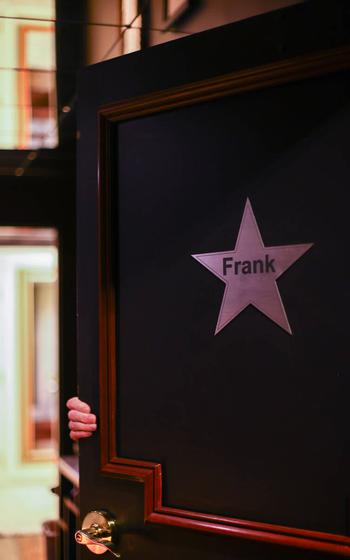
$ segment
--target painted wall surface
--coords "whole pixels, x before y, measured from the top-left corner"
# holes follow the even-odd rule
[[[98,3],[93,0],[89,0],[88,5],[88,20],[99,25],[87,27],[87,53],[86,51],[87,64],[93,64],[102,60],[107,52],[110,50],[108,58],[113,58],[122,54],[122,43],[119,42],[120,32],[121,15],[120,2],[111,2],[108,0],[100,0]],[[112,26],[105,26],[106,23]]]
[[[234,0],[199,0],[193,3],[193,8],[189,14],[171,24],[171,31],[167,30],[170,24],[164,19],[164,0],[151,0],[147,11],[147,2],[143,19],[134,17],[138,6],[135,0],[121,0],[114,2],[107,0],[89,0],[87,16],[92,25],[87,26],[86,36],[87,42],[87,64],[93,64],[103,60],[113,58],[137,50],[140,46],[140,29],[141,25],[145,28],[148,46],[152,46],[213,28],[299,3],[304,0]],[[126,29],[122,26],[132,23],[133,29]],[[178,1],[179,6],[184,2]]]
[[[255,16],[302,2],[303,0],[216,0],[199,0],[195,3],[192,12],[172,25],[172,31],[161,31],[167,28],[167,22],[164,21],[163,13],[163,0],[151,0],[149,42],[151,46],[179,38],[188,34],[197,33],[209,29],[238,21]]]

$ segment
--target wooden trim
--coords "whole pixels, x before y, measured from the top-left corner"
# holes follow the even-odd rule
[[[251,68],[170,89],[124,100],[111,105],[103,106],[99,112],[101,119],[111,123],[128,120],[167,110],[175,109],[232,95],[249,92],[300,80],[348,69],[350,65],[350,46],[346,46],[284,60],[274,63]]]
[[[278,526],[271,526],[272,530],[268,531],[268,526],[266,523],[266,529],[262,526],[258,529],[254,529],[254,523],[249,524],[246,528],[240,526],[226,525],[220,520],[217,524],[213,521],[200,521],[193,519],[189,516],[185,519],[174,515],[167,515],[163,513],[154,513],[149,516],[147,520],[154,523],[180,527],[193,530],[230,536],[272,544],[277,544],[307,550],[312,550],[339,556],[350,557],[349,543],[349,539],[338,535],[329,535],[334,538],[324,539],[324,534],[313,531],[308,532],[310,537],[295,535],[292,528],[286,527],[288,533],[278,533]]]
[[[58,465],[59,473],[72,483],[75,487],[79,488],[79,468],[78,457],[74,455],[69,456],[61,456],[58,461]]]
[[[78,518],[80,515],[80,511],[78,507],[71,499],[67,497],[63,497],[63,502],[64,506]]]
[[[28,76],[31,69],[27,64],[26,49],[26,44],[27,34],[31,32],[37,32],[54,33],[54,26],[50,25],[40,25],[26,24],[19,27],[19,66],[24,71],[19,71],[18,80],[18,120],[19,124],[18,131],[18,141],[19,149],[28,149],[31,139],[31,135],[30,126],[32,109],[30,95],[30,82]]]
[[[182,5],[179,6],[177,10],[172,13],[172,14],[168,12],[168,0],[163,0],[162,13],[163,17],[162,18],[162,22],[164,26],[163,32],[170,30],[171,27],[176,24],[180,18],[183,19],[187,12],[190,12],[193,7],[189,0],[183,0]]]
[[[111,177],[110,170],[111,148],[111,130],[114,123],[120,122],[225,97],[345,70],[350,68],[350,46],[322,51],[258,67],[238,71],[233,73],[171,89],[125,100],[101,108],[99,112],[99,183],[98,190],[99,210],[99,340],[101,448],[101,472],[117,478],[128,478],[144,485],[144,522],[182,527],[192,530],[208,532],[252,540],[329,553],[337,556],[350,557],[350,537],[346,536],[227,517],[184,510],[164,506],[162,494],[162,470],[160,464],[123,458],[118,456],[116,445],[117,400],[116,395],[116,325],[115,286],[111,260],[112,250],[110,205],[111,199]]]
[[[52,272],[47,269],[41,268],[32,268],[34,269],[20,268],[17,273],[17,296],[20,303],[18,320],[19,330],[19,345],[21,350],[19,360],[19,372],[21,380],[21,393],[20,397],[21,411],[21,459],[23,463],[34,462],[51,462],[57,460],[57,453],[55,449],[51,448],[47,448],[37,449],[35,445],[35,429],[33,420],[31,416],[31,408],[34,398],[33,392],[35,383],[34,382],[35,374],[34,370],[35,352],[35,321],[34,298],[34,289],[36,284],[45,283],[53,284],[55,280]]]
[[[20,371],[24,380],[20,383],[21,391],[20,403],[21,411],[21,459],[23,463],[35,459],[32,455],[32,451],[35,447],[34,442],[34,427],[30,415],[30,406],[33,401],[34,357],[34,334],[35,330],[34,319],[34,283],[30,281],[28,271],[22,270],[17,272],[17,278],[18,291],[17,296],[20,304],[18,321],[20,332],[20,346],[22,353],[19,358],[20,362]]]

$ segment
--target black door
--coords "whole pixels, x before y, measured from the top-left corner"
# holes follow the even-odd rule
[[[346,2],[311,3],[214,30],[90,67],[83,74],[80,86],[80,111],[78,263],[79,396],[91,403],[100,417],[99,435],[81,443],[81,513],[107,509],[117,520],[114,552],[126,559],[214,559],[311,558],[349,556],[349,385],[348,328],[349,294],[348,231],[350,162],[349,157],[350,114]],[[80,547],[84,559],[95,557],[86,547]]]

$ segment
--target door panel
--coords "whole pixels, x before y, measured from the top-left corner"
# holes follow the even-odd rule
[[[342,81],[337,77],[330,92],[323,78],[282,87],[155,115],[118,126],[118,178],[115,182],[112,221],[116,226],[114,252],[117,293],[117,450],[121,457],[158,462],[163,466],[163,505],[204,512],[317,529],[344,532],[343,491],[348,472],[341,445],[347,431],[346,375],[342,350],[346,345],[347,321],[342,313],[344,298],[327,304],[328,296],[337,292],[341,281],[329,268],[335,246],[342,255],[346,250],[347,216],[339,210],[339,200],[346,199],[349,164],[343,159],[336,164],[340,178],[333,187],[334,203],[329,199],[328,185],[337,151],[347,143],[345,125],[350,115],[344,107],[348,94],[347,77]],[[190,254],[234,249],[247,195],[250,200],[266,246],[313,242],[314,247],[278,281],[293,333],[292,337],[253,307],[247,308],[214,337],[214,332],[224,287],[223,282],[200,266]],[[325,162],[311,183],[306,170],[320,167],[319,159]],[[336,139],[336,153],[330,158],[329,147]],[[323,106],[332,107],[333,114],[325,118]],[[298,111],[300,97],[304,99],[304,111]],[[341,269],[344,280],[347,276],[345,262]],[[328,497],[327,508],[322,507],[325,493]],[[323,103],[311,103],[317,95]]]
[[[108,509],[116,515],[120,529],[119,552],[126,558],[211,558],[291,558],[298,546],[306,559],[324,553],[350,555],[348,532],[348,393],[347,355],[348,263],[346,257],[348,184],[349,74],[350,51],[346,46],[321,52],[318,40],[313,47],[295,43],[294,50],[310,52],[278,63],[263,47],[253,70],[243,68],[238,56],[231,58],[216,46],[242,33],[255,39],[256,22],[250,21],[216,30],[88,69],[82,79],[79,209],[79,363],[81,396],[93,404],[100,416],[99,436],[81,444],[81,507],[83,514],[92,509]],[[276,281],[292,333],[286,332],[253,302],[247,306],[214,335],[225,284],[191,256],[233,250],[244,229],[240,228],[248,198],[255,217],[271,272],[275,267],[267,252],[279,247],[310,243],[312,247]],[[264,29],[276,30],[277,18],[264,15]],[[315,10],[313,25],[322,29],[324,21]],[[248,279],[241,272],[242,306]],[[98,190],[96,172],[97,141],[100,145]],[[295,19],[296,8],[282,12]],[[299,18],[310,9],[299,5]],[[202,60],[211,60],[201,74]],[[94,557],[84,549],[83,558]]]

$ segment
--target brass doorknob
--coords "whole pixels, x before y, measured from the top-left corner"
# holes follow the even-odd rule
[[[89,550],[95,554],[102,554],[108,550],[116,557],[120,559],[120,554],[114,550],[117,537],[117,526],[116,521],[112,514],[103,510],[98,511],[90,511],[85,517],[82,524],[82,529],[77,531],[75,534],[75,538],[76,542],[82,545],[86,545]]]

